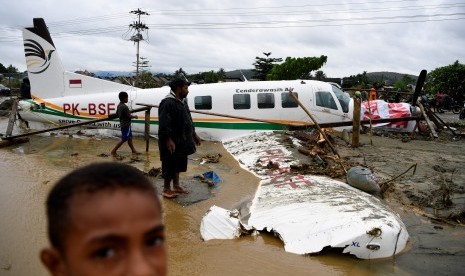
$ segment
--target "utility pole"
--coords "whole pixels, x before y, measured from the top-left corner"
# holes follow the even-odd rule
[[[135,21],[129,25],[129,28],[135,32],[130,38],[129,40],[133,41],[137,46],[136,59],[136,75],[135,79],[134,86],[137,86],[139,78],[140,57],[139,56],[139,47],[140,41],[144,40],[144,36],[140,33],[144,31],[146,32],[149,29],[145,24],[141,22],[141,16],[145,15],[149,15],[150,14],[146,12],[139,9],[130,12],[131,14],[135,14],[137,17],[137,21]]]

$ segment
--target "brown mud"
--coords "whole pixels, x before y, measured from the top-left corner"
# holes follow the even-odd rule
[[[227,209],[246,208],[256,191],[259,181],[253,174],[243,170],[238,163],[224,148],[221,143],[205,142],[198,148],[198,152],[190,157],[188,171],[181,175],[182,186],[191,192],[187,195],[181,195],[175,200],[162,199],[168,242],[170,275],[233,275],[248,273],[256,275],[458,275],[463,273],[465,266],[463,260],[465,253],[465,229],[463,225],[465,169],[465,139],[455,138],[443,130],[439,138],[434,140],[418,135],[415,139],[406,141],[402,135],[393,134],[375,135],[371,146],[368,134],[362,135],[361,147],[354,149],[336,134],[331,136],[346,168],[357,164],[369,167],[380,182],[385,182],[401,174],[413,164],[417,164],[414,176],[411,171],[389,183],[384,194],[384,201],[399,214],[406,225],[410,235],[408,248],[394,258],[378,260],[359,260],[352,257],[331,253],[314,256],[301,256],[285,252],[281,241],[271,234],[262,233],[233,240],[202,241],[199,232],[201,219],[213,204]],[[132,159],[128,145],[123,146],[119,153],[125,158],[121,161],[113,160],[108,154],[118,138],[104,138],[71,131],[51,136],[33,136],[28,143],[8,147],[0,150],[0,275],[47,275],[39,261],[38,253],[47,243],[46,235],[44,202],[48,191],[55,181],[74,168],[96,161],[112,161],[128,163],[150,175],[155,185],[161,190],[162,180],[158,177],[160,164],[156,140],[151,139],[149,152]],[[334,173],[333,177],[344,180],[340,166],[332,161],[331,154],[319,154],[324,166],[318,167],[320,160],[315,161],[315,156],[303,154],[289,142],[289,147],[304,165],[294,169],[323,174]],[[218,184],[210,185],[195,177],[207,171],[215,171],[222,180]],[[136,148],[145,149],[145,143],[141,137],[135,137]],[[283,139],[290,139],[290,135],[284,134]]]

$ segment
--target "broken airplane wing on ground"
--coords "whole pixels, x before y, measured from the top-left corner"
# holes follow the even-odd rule
[[[409,237],[407,230],[400,217],[376,197],[354,188],[343,182],[320,176],[289,174],[289,165],[297,162],[286,148],[279,143],[275,135],[263,134],[235,140],[225,143],[225,147],[239,162],[245,168],[253,172],[262,179],[259,187],[251,206],[249,219],[238,226],[234,211],[220,210],[215,206],[202,218],[201,233],[204,240],[219,238],[234,238],[239,236],[244,228],[272,232],[282,239],[286,251],[298,254],[310,254],[320,252],[326,248],[340,248],[343,253],[351,254],[362,259],[372,259],[390,257],[402,251],[405,247]],[[269,162],[279,165],[278,169],[265,169]],[[216,228],[220,224],[225,228]],[[225,222],[219,223],[222,217]],[[233,227],[241,227],[234,231]],[[224,233],[231,233],[230,237]],[[226,231],[227,227],[232,227]]]

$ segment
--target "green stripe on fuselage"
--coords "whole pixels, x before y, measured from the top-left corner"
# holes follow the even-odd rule
[[[222,129],[253,130],[286,130],[289,128],[287,126],[279,124],[256,122],[239,123],[237,122],[212,122],[198,121],[194,123],[195,127],[202,128]],[[60,117],[77,119],[82,120],[87,120],[100,119],[98,118],[92,118],[75,115],[61,112],[57,110],[49,108],[44,109],[37,109],[32,111],[35,112],[50,115],[60,116]],[[137,120],[133,120],[133,123],[141,124],[145,124],[145,120],[139,119]],[[150,123],[152,125],[158,125],[158,121],[151,120]],[[110,121],[116,121],[119,119],[109,120]]]

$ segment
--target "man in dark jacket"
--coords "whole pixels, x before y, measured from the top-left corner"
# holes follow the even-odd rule
[[[179,173],[187,171],[187,156],[196,152],[196,145],[199,146],[201,141],[197,134],[196,134],[189,108],[187,104],[188,87],[190,83],[181,79],[176,79],[169,84],[171,91],[161,102],[158,109],[159,121],[159,145],[160,157],[162,164],[162,175],[164,179],[164,183],[163,196],[167,198],[173,198],[182,193],[186,194],[189,192],[180,186],[179,179]],[[173,181],[173,189],[171,189],[171,181]]]

